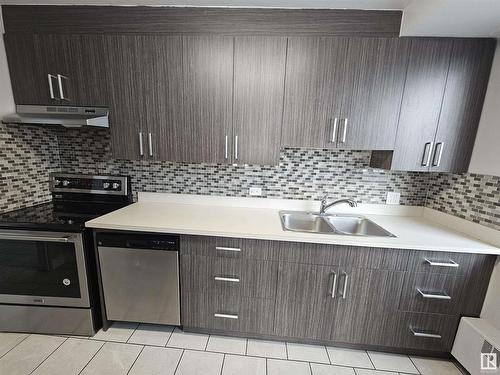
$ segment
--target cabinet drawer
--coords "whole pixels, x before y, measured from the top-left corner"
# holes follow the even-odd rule
[[[464,274],[468,272],[471,263],[474,259],[475,254],[470,254],[446,252],[418,251],[411,251],[410,258],[408,264],[408,270],[415,272],[423,272],[449,274]]]
[[[213,285],[213,289],[217,295],[232,294],[239,294],[243,297],[262,298],[274,298],[276,293],[277,273],[278,263],[273,261],[265,261],[253,259],[247,259],[241,260],[237,259],[217,258],[213,258],[210,262],[209,280],[208,281],[209,285]]]
[[[458,314],[463,301],[466,284],[466,279],[464,276],[448,274],[426,273],[407,273],[405,279],[402,296],[399,308],[403,311],[451,314]]]
[[[252,298],[229,296],[220,296],[213,298],[205,295],[188,293],[183,296],[183,310],[182,319],[183,325],[187,327],[212,329],[239,332],[267,334],[273,334],[274,316],[274,300],[270,299]]]
[[[246,259],[185,255],[181,255],[181,286],[182,290],[188,293],[202,293],[216,296],[219,295],[229,295],[257,298],[274,298],[276,293],[277,274],[278,262],[253,259]]]
[[[405,270],[408,260],[409,254],[409,250],[346,246],[319,244],[281,242],[279,245],[280,251],[280,260],[288,262],[304,264],[325,265],[333,266],[340,265],[350,267],[378,269],[384,269]]]
[[[411,349],[419,349],[423,350],[447,352],[451,351],[459,320],[459,316],[454,316],[438,314],[428,314],[418,313],[402,312],[397,314],[398,318],[398,323],[394,325],[394,329],[398,330],[394,334],[395,339],[394,346]]]
[[[213,257],[238,258],[243,259],[251,259],[274,260],[278,260],[278,253],[277,242],[260,240],[244,239],[217,237],[195,236],[182,236],[180,240],[180,248],[181,254],[192,255],[199,255]]]

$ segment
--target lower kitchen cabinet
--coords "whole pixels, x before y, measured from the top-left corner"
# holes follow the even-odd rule
[[[335,266],[324,266],[282,262],[279,266],[278,286],[277,291],[275,319],[275,334],[284,337],[303,338],[323,340],[329,340],[331,331],[335,323],[338,300],[337,292],[339,269]]]
[[[181,268],[182,322],[187,330],[195,330],[232,333],[257,337],[320,343],[392,350],[413,353],[421,352],[441,354],[450,352],[460,316],[479,316],[496,256],[487,255],[329,245],[193,236],[182,236],[181,241]]]
[[[340,276],[339,289],[337,294],[338,306],[334,326],[330,336],[330,340],[342,343],[361,344],[387,346],[391,345],[391,338],[387,337],[386,330],[387,326],[392,324],[393,316],[392,312],[397,309],[405,275],[403,271],[353,268],[341,269]]]

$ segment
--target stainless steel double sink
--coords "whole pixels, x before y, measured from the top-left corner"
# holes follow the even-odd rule
[[[283,229],[289,231],[325,234],[364,236],[397,237],[367,218],[360,215],[338,214],[325,214],[321,215],[316,213],[301,211],[280,211],[280,217]]]

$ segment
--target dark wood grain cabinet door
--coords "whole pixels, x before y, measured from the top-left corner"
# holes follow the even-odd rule
[[[233,50],[233,38],[221,36],[183,36],[183,57],[184,125],[183,131],[175,139],[181,152],[179,160],[187,162],[213,162],[220,163],[229,161],[229,154],[226,159],[226,136],[229,142],[232,138]]]
[[[463,172],[467,170],[474,143],[476,133],[480,118],[494,51],[495,42],[491,40],[474,40],[454,40],[449,70],[434,147],[430,170],[438,172]]]
[[[331,332],[331,340],[337,342],[390,346],[391,338],[386,335],[385,329],[393,320],[393,313],[397,310],[405,273],[401,271],[342,267],[339,275],[338,290],[338,309],[334,327]]]
[[[45,48],[38,37],[33,34],[9,33],[4,35],[5,47],[8,60],[11,81],[14,99],[16,104],[34,105],[41,104],[54,104],[55,100],[51,98],[48,78],[51,70],[47,67],[45,57]],[[55,89],[57,84],[55,79],[53,79],[53,84]]]
[[[279,160],[279,156],[283,105],[283,94],[285,74],[286,46],[288,41],[283,37],[239,37],[235,37],[234,66],[233,134],[233,148],[232,159],[234,163],[277,164]]]
[[[144,41],[140,36],[126,35],[105,36],[105,60],[108,84],[111,89],[110,102],[110,115],[111,147],[114,157],[121,159],[137,159],[145,157],[147,132],[146,115],[147,108],[144,95],[145,87],[147,80],[146,66],[143,64],[145,51]]]
[[[145,81],[142,94],[146,108],[145,116],[147,125],[147,131],[145,137],[145,154],[148,159],[174,161],[183,161],[187,159],[186,153],[190,150],[181,141],[185,135],[183,107],[182,60],[182,36],[165,36],[150,35],[141,37],[143,47],[145,47],[142,63]]]
[[[275,320],[274,324],[276,336],[295,337],[305,339],[319,339],[328,340],[336,319],[338,295],[336,293],[338,282],[338,267],[281,262],[278,268],[278,280],[276,300]]]
[[[410,56],[397,133],[392,162],[392,170],[427,171],[430,167],[435,135],[437,129],[445,88],[453,42],[447,39],[427,38],[415,38],[411,40]]]
[[[403,92],[409,52],[410,40],[401,38],[350,38],[347,56],[345,63],[342,102],[338,139],[338,148],[351,149],[389,150],[394,148],[398,119]]]
[[[338,123],[340,114],[344,67],[348,44],[348,38],[320,37],[290,37],[288,41],[285,90],[282,136],[282,146],[301,147],[335,148],[337,144]]]

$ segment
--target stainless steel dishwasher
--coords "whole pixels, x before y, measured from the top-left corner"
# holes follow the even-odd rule
[[[177,236],[131,233],[97,233],[98,253],[105,309],[108,320],[161,324],[180,325],[179,257],[179,240]]]

